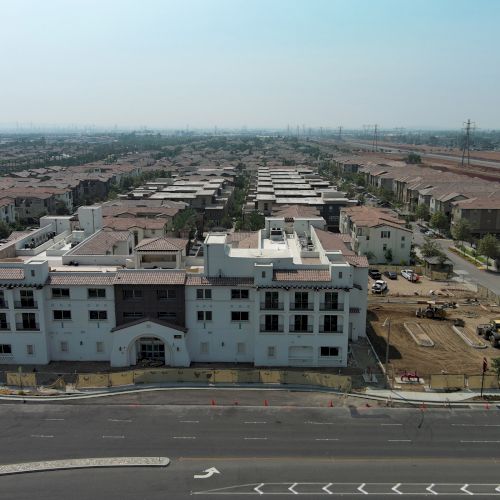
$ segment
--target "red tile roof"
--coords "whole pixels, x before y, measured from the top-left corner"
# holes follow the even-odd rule
[[[144,239],[136,246],[136,250],[142,251],[177,251],[185,249],[188,243],[187,239],[172,238],[164,237],[157,238],[150,238]]]
[[[291,270],[277,270],[273,272],[273,281],[305,281],[309,282],[320,281],[331,281],[330,273],[328,270],[306,269],[293,269]]]
[[[24,269],[20,268],[0,268],[0,280],[20,280],[24,279],[25,275],[24,273]]]
[[[252,277],[215,277],[193,276],[188,275],[186,281],[186,286],[239,286],[237,285],[251,286],[255,283]]]
[[[346,257],[346,261],[350,264],[355,267],[369,267],[369,265],[368,260],[366,256],[349,255],[347,256]]]
[[[112,286],[115,275],[115,273],[109,272],[73,272],[69,273],[61,272],[53,272],[49,274],[48,285],[56,286],[61,285],[84,285],[107,286]]]
[[[116,273],[114,281],[115,286],[120,284],[129,285],[157,284],[166,285],[184,285],[186,278],[185,272],[181,271],[157,270],[121,270]]]
[[[349,249],[346,245],[340,234],[330,232],[315,228],[314,230],[319,239],[321,244],[325,251],[340,251],[344,255],[355,255],[355,252]]]

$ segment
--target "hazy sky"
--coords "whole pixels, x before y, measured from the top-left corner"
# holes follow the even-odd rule
[[[166,127],[229,127],[254,126],[277,127],[295,126],[354,127],[377,123],[383,127],[420,126],[459,128],[469,116],[481,128],[500,128],[500,1],[494,0],[162,0],[0,0],[0,124],[81,124]]]

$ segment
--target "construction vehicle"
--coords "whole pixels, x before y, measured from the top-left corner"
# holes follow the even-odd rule
[[[476,331],[478,335],[482,336],[485,340],[489,341],[492,347],[500,347],[500,319],[493,319],[489,323],[485,324],[481,324],[476,327]]]
[[[446,319],[446,314],[445,305],[441,304],[437,304],[432,301],[428,301],[426,307],[417,309],[416,312],[416,316],[420,318],[424,318],[442,320]]]

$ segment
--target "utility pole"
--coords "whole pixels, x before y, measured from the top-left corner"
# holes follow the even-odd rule
[[[339,126],[338,140],[341,141],[342,139],[342,126]]]
[[[375,152],[378,150],[378,126],[376,123],[374,126],[374,130],[372,146],[372,151],[376,151]]]
[[[465,134],[462,152],[461,166],[463,167],[465,162],[465,157],[467,154],[467,165],[470,166],[470,150],[471,136],[471,132],[475,127],[475,123],[474,125],[469,118],[464,124],[464,132]]]

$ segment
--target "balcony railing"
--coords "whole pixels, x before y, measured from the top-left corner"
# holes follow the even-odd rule
[[[261,302],[260,306],[260,310],[283,310],[284,306],[282,302]]]
[[[9,301],[4,300],[0,300],[0,309],[7,309],[9,307],[8,302]]]
[[[340,334],[344,333],[343,332],[341,328],[342,327],[336,326],[338,327],[330,327],[320,326],[320,330],[319,328],[320,333]]]
[[[14,305],[16,309],[37,309],[38,305],[36,301],[32,300],[31,301],[25,300],[27,301],[16,301],[15,300]]]
[[[260,325],[260,332],[263,333],[282,333],[284,330],[284,326],[282,325],[272,326]]]
[[[10,328],[10,324],[7,322],[3,321],[1,322],[0,323],[0,330],[9,330]]]
[[[325,302],[320,304],[320,310],[323,311],[342,311],[344,308],[344,304],[340,303],[337,303]]]
[[[39,323],[16,323],[16,330],[23,331],[38,331],[39,329]]]
[[[290,309],[293,310],[303,310],[310,311],[314,310],[314,303],[293,302],[292,302],[290,305]]]
[[[290,330],[288,330],[292,333],[312,333],[313,331],[313,326],[311,325],[302,326],[290,325]]]

